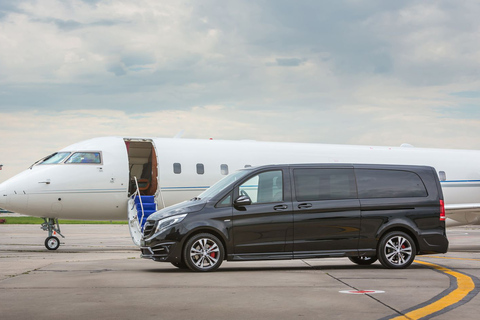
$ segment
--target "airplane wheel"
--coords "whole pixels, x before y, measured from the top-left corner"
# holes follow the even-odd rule
[[[46,238],[45,243],[45,247],[49,250],[56,250],[60,246],[60,242],[58,238],[54,236],[49,236],[51,237]]]

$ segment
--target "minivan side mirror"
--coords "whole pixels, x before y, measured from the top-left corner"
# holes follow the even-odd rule
[[[245,195],[241,195],[234,201],[234,205],[239,207],[249,205],[253,204],[252,203],[251,199],[247,196]]]

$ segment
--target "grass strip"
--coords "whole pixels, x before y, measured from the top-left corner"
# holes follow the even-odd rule
[[[33,217],[0,217],[0,219],[4,219],[6,220],[5,224],[40,224],[44,222],[45,221],[41,218]],[[128,224],[127,220],[123,221],[103,221],[83,220],[59,220],[59,224]]]

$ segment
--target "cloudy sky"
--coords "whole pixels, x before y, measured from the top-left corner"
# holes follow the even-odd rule
[[[0,163],[5,167],[0,173],[0,182],[26,168],[37,159],[77,141],[104,135],[171,137],[185,129],[184,138],[244,139],[395,146],[405,142],[421,147],[480,149],[480,2],[475,0],[443,1],[318,1],[250,0],[234,1],[196,0],[188,1],[137,0],[0,0]]]

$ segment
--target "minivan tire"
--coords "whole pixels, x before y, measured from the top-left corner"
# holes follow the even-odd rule
[[[182,259],[181,261],[177,262],[171,262],[172,265],[180,269],[189,269],[189,268]]]
[[[213,271],[219,268],[224,259],[224,248],[222,242],[215,236],[209,233],[201,233],[193,236],[187,241],[183,251],[183,260],[188,267],[193,271],[206,272]]]
[[[377,257],[373,256],[357,256],[355,257],[349,257],[348,256],[349,260],[358,265],[370,265],[377,261]]]
[[[400,231],[394,231],[388,233],[382,237],[377,250],[377,255],[382,265],[387,268],[394,269],[398,269],[407,268],[414,261],[416,253],[416,247],[415,243],[409,235]]]

